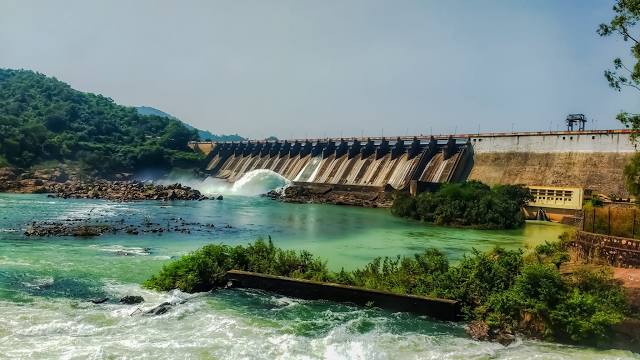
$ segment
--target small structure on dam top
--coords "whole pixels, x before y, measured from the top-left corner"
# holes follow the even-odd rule
[[[418,192],[432,184],[469,180],[478,180],[488,184],[520,184],[536,187],[578,188],[608,195],[613,194],[624,198],[629,196],[624,186],[623,168],[637,150],[630,140],[631,130],[580,130],[574,131],[461,134],[441,136],[426,136],[387,138],[307,139],[276,141],[251,141],[218,143],[208,142],[196,142],[189,144],[193,149],[208,154],[206,170],[213,176],[234,182],[248,172],[257,169],[269,169],[298,184],[311,184],[336,188],[382,191],[386,189],[408,190],[413,182]],[[581,120],[576,118],[579,130],[583,128]]]
[[[573,130],[581,131],[585,131],[586,122],[587,122],[586,118],[584,114],[569,114],[566,119],[567,129],[567,131],[575,131]],[[574,127],[577,123],[578,127],[576,130]]]

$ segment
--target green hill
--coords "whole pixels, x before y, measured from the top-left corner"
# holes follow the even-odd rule
[[[117,172],[132,172],[150,168],[164,170],[174,167],[196,166],[201,156],[189,151],[187,141],[198,139],[197,131],[188,128],[177,119],[154,115],[147,116],[139,114],[135,108],[118,105],[108,97],[74,90],[66,83],[33,71],[0,69],[0,166],[7,165],[27,167],[47,161],[77,161],[85,171],[105,176]]]
[[[136,106],[137,112],[143,115],[150,115],[161,116],[170,118],[181,121],[187,128],[196,130],[200,139],[204,141],[242,141],[247,139],[237,134],[229,135],[219,135],[211,133],[210,131],[198,129],[175,117],[174,116],[152,107],[144,106]]]

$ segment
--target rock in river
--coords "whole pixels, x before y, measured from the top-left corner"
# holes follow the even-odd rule
[[[142,296],[128,295],[130,296],[126,296],[120,299],[120,303],[127,304],[136,304],[144,302],[144,298]]]
[[[160,315],[165,313],[169,311],[169,310],[172,306],[170,302],[165,302],[145,312],[144,315]]]

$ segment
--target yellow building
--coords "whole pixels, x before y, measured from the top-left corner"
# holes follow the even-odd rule
[[[529,206],[558,209],[563,209],[580,210],[582,207],[584,196],[584,192],[582,188],[564,187],[536,186],[528,186],[533,197],[533,201],[529,203]]]

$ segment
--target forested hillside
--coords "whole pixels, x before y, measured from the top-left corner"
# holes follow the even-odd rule
[[[47,161],[76,161],[86,171],[104,175],[120,172],[132,172],[147,168],[166,169],[177,166],[191,166],[197,163],[199,156],[187,148],[187,141],[198,139],[197,131],[189,129],[177,120],[165,117],[140,115],[135,108],[118,105],[112,99],[99,95],[81,92],[73,89],[67,84],[56,79],[32,71],[0,69],[0,166],[9,165],[27,167]]]

